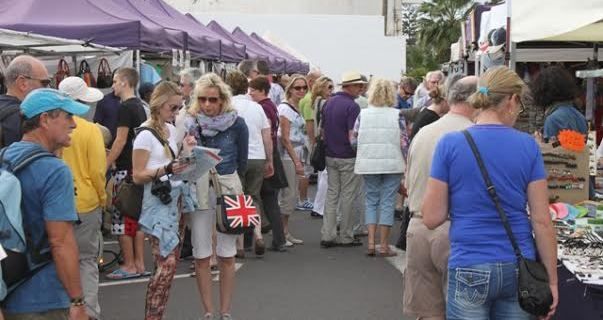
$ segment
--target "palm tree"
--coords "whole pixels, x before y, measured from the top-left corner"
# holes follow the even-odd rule
[[[457,41],[461,33],[461,22],[464,21],[471,10],[474,6],[474,1],[470,0],[428,0],[421,4],[418,11],[419,16],[418,23],[418,40],[422,47],[430,49],[436,56],[440,62],[448,61],[449,57],[450,44]]]

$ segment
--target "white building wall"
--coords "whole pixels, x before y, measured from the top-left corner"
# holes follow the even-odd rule
[[[230,13],[259,14],[292,14],[296,15],[303,14],[351,15],[383,15],[383,0],[200,0],[196,1],[192,0],[165,0],[166,2],[182,11],[189,12]]]
[[[372,75],[397,81],[405,67],[405,45],[402,37],[385,37],[384,32],[384,16],[332,15],[273,15],[210,13],[190,12],[204,24],[214,19],[231,32],[237,25],[249,34],[254,32],[261,36],[268,32],[280,40],[307,57],[312,65],[321,69],[323,73],[331,77],[338,83],[343,72],[355,70],[368,76]]]

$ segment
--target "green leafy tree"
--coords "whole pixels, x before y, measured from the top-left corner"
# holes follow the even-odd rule
[[[431,51],[436,56],[437,61],[441,63],[449,60],[450,52],[450,45],[458,40],[461,34],[461,22],[464,21],[475,4],[472,0],[429,0],[422,3],[418,10],[417,30],[418,42],[421,46]]]
[[[402,34],[406,37],[406,41],[407,45],[413,45],[416,43],[417,31],[418,26],[417,23],[417,17],[418,5],[414,4],[408,4],[404,3],[406,4],[402,4]]]

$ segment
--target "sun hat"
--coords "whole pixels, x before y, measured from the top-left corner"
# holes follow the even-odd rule
[[[91,88],[87,86],[84,80],[79,77],[71,76],[64,79],[59,83],[58,90],[68,95],[73,99],[82,101],[90,103],[97,102],[103,98],[103,93],[99,90],[95,88]]]
[[[339,85],[343,86],[355,84],[367,84],[366,77],[362,78],[364,76],[357,72],[351,71],[353,72],[347,72],[342,75],[341,81]]]
[[[89,106],[76,101],[66,94],[54,89],[44,88],[34,90],[27,95],[20,105],[21,111],[26,118],[30,119],[44,112],[56,109],[60,109],[74,115],[82,115],[88,112]]]
[[[501,27],[501,28],[491,30],[488,37],[488,44],[487,53],[495,53],[501,50],[506,44],[506,32],[505,28]]]

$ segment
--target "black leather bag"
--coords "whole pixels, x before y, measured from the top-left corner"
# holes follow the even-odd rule
[[[143,186],[135,184],[129,175],[120,185],[118,189],[116,199],[115,206],[119,211],[123,215],[129,217],[133,219],[138,220],[141,214],[144,188]]]
[[[310,159],[310,163],[316,171],[321,171],[325,170],[326,166],[326,146],[322,136],[318,135],[316,138],[314,147],[311,153]]]
[[[525,311],[533,315],[540,316],[544,316],[548,314],[553,301],[552,294],[549,285],[549,281],[547,271],[543,264],[537,261],[527,259],[523,256],[512,231],[505,213],[501,206],[495,189],[491,181],[480,154],[474,141],[470,134],[467,130],[462,130],[464,135],[469,144],[476,159],[489,193],[493,201],[503,223],[506,232],[510,240],[518,260],[518,299],[520,307]]]
[[[278,148],[274,148],[273,155],[273,159],[274,175],[266,179],[265,179],[264,183],[268,185],[271,189],[282,189],[288,187],[288,183],[280,155],[278,151]]]
[[[100,61],[97,71],[97,76],[96,83],[98,88],[110,88],[112,85],[112,72],[108,62],[104,57]]]

